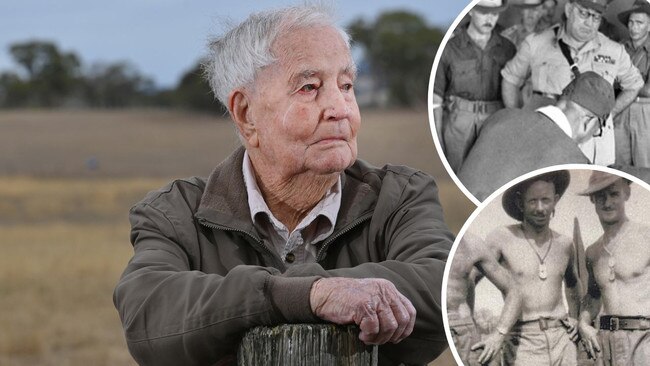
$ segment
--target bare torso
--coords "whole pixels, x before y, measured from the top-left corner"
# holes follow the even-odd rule
[[[650,228],[633,222],[627,222],[615,237],[609,238],[605,235],[600,238],[591,246],[587,250],[587,260],[592,267],[593,273],[597,284],[600,289],[605,314],[627,316],[650,316],[650,292],[647,285],[650,284],[650,246],[647,242],[650,238]]]
[[[544,258],[545,274],[540,276],[540,260],[531,245],[522,232],[520,225],[512,225],[493,231],[486,240],[494,251],[502,265],[508,269],[514,280],[520,287],[523,297],[521,320],[533,320],[542,317],[562,318],[568,313],[563,302],[563,295],[562,286],[571,255],[572,244],[571,239],[551,230],[553,239],[548,255]],[[544,256],[545,251],[539,255]]]

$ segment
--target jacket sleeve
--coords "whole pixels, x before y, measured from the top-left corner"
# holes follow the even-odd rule
[[[399,356],[401,361],[410,364],[423,364],[432,360],[448,347],[442,322],[441,303],[442,280],[447,257],[454,238],[444,222],[442,209],[439,202],[436,184],[432,178],[424,173],[411,171],[410,175],[405,178],[404,172],[389,172],[382,185],[382,192],[395,192],[387,194],[381,193],[370,225],[376,227],[375,243],[385,251],[385,260],[377,263],[364,263],[354,267],[325,270],[317,264],[310,264],[292,267],[285,272],[285,276],[309,276],[367,278],[383,278],[392,282],[400,292],[408,298],[417,310],[415,329],[411,336],[396,345],[388,344],[379,347],[384,357]]]
[[[192,215],[184,215],[182,206],[178,215],[163,212],[150,202],[137,204],[129,213],[132,226],[131,238],[134,248],[134,254],[114,291],[114,302],[122,321],[129,350],[139,365],[212,365],[231,356],[244,331],[255,326],[295,322],[313,322],[317,320],[308,307],[296,305],[292,308],[292,302],[284,301],[283,309],[278,307],[279,299],[295,296],[308,298],[311,285],[318,277],[288,278],[280,275],[279,271],[273,268],[245,265],[237,266],[225,275],[209,274],[192,270],[189,241],[176,226],[185,224],[178,220],[191,220]],[[186,245],[178,245],[184,241]]]

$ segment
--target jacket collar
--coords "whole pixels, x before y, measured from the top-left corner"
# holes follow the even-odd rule
[[[232,154],[216,167],[209,177],[197,211],[195,217],[200,220],[205,220],[210,224],[229,230],[242,231],[259,240],[259,236],[250,219],[250,212],[247,194],[242,171],[243,158],[245,149],[239,146]],[[377,198],[379,187],[364,182],[365,176],[368,171],[369,165],[359,160],[341,176],[342,192],[341,205],[334,230],[334,235],[339,231],[353,224],[360,218],[370,214],[374,209]]]

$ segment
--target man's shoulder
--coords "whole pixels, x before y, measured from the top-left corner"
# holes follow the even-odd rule
[[[428,178],[432,180],[434,179],[427,174],[419,170],[403,165],[399,165],[387,164],[382,167],[375,166],[361,159],[357,159],[352,166],[345,170],[346,179],[352,179],[375,186],[383,184],[385,179],[407,182],[414,176],[419,176]]]
[[[511,239],[518,236],[518,231],[520,232],[519,228],[519,224],[509,224],[511,225],[501,226],[494,229],[487,235],[485,241],[491,245],[504,243],[504,239]]]
[[[556,230],[551,229],[551,231],[553,235],[553,240],[559,244],[564,245],[573,245],[573,239],[567,235],[561,233],[556,231]]]
[[[196,208],[198,206],[206,185],[206,179],[201,177],[189,177],[191,178],[177,179],[172,181],[161,188],[148,192],[145,197],[134,206],[149,206],[162,211],[173,211],[173,209],[179,207],[179,203]]]
[[[629,231],[642,238],[646,238],[650,237],[650,226],[647,225],[639,222],[631,221],[629,223],[630,227],[630,231]]]

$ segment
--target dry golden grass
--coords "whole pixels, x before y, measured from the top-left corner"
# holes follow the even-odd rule
[[[205,175],[237,145],[230,125],[206,116],[155,111],[87,112],[62,111],[58,112],[0,112],[0,268],[0,366],[27,366],[134,365],[124,342],[120,323],[112,302],[112,290],[132,252],[129,242],[128,209],[149,191],[160,187],[174,177]],[[456,233],[474,207],[448,178],[435,153],[423,112],[365,112],[362,132],[359,138],[361,156],[375,164],[391,163],[412,165],[434,175],[437,179],[447,222]],[[91,155],[100,158],[100,170],[89,171],[84,168],[84,158]],[[449,353],[437,365],[453,365]]]

